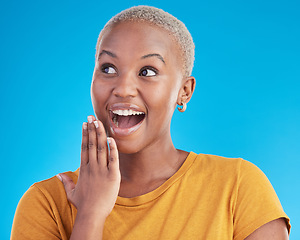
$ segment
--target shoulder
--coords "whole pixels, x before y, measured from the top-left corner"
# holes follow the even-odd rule
[[[220,156],[209,154],[198,154],[192,153],[197,157],[197,161],[201,161],[203,165],[204,164],[205,164],[217,167],[219,166],[222,167],[226,166],[230,166],[230,167],[239,165],[243,159],[241,158],[232,158]]]
[[[57,205],[64,204],[67,200],[64,188],[62,182],[55,176],[54,176],[50,178],[33,184],[26,192],[21,199],[20,203],[26,201],[24,202],[39,201],[40,203],[44,202],[48,204],[53,204]],[[70,172],[65,172],[68,176],[72,178],[72,179],[76,184],[78,177],[78,170],[74,172],[68,171]]]
[[[193,170],[197,173],[203,175],[201,176],[206,176],[224,179],[235,178],[237,178],[240,174],[242,164],[245,160],[241,158],[231,158],[214,155],[208,154],[198,154],[192,153],[195,158],[193,165]]]
[[[265,224],[276,219],[282,218],[286,220],[288,229],[290,230],[289,219],[284,212],[280,202],[270,182],[266,176],[257,166],[250,162],[241,158],[229,158],[206,154],[195,155],[195,162],[194,171],[205,185],[209,189],[213,189],[217,197],[221,195],[225,195],[230,204],[234,225],[234,235],[236,240],[243,239],[248,236],[254,231]]]
[[[64,232],[68,235],[71,231],[72,227],[72,220],[75,215],[75,208],[68,202],[62,182],[56,177],[52,177],[52,178],[33,184],[25,193],[22,197],[17,207],[13,223],[12,232],[12,239],[20,239],[20,237],[28,239],[53,239],[53,235],[58,236]],[[66,174],[70,176],[76,183],[77,180],[77,172],[67,172]]]
[[[253,177],[253,175],[257,175],[265,177],[264,173],[254,164],[242,158],[232,158],[214,155],[208,154],[198,154],[192,153],[195,158],[195,162],[194,167],[202,172],[206,172],[210,174],[226,176],[227,177],[233,177],[241,179],[246,177]]]
[[[62,182],[55,176],[54,176],[50,178],[33,184],[30,188],[29,190],[32,189],[36,189],[32,191],[38,192],[39,191],[44,194],[46,195],[48,194],[52,195],[56,195],[61,192],[65,193],[64,188]],[[78,171],[80,170],[77,170],[73,172],[69,171],[70,172],[65,172],[74,182],[76,184],[78,177]]]
[[[238,205],[238,200],[249,201],[252,199],[263,202],[267,199],[280,207],[280,204],[276,194],[271,184],[265,174],[254,164],[241,158],[229,158],[206,154],[195,155],[195,159],[193,169],[194,173],[205,182],[213,183],[221,189],[231,189],[231,194],[236,200]]]
[[[239,179],[241,175],[241,171],[243,159],[239,158],[229,158],[208,154],[198,154],[192,153],[191,155],[194,159],[193,163],[192,163],[190,168],[185,177],[192,183],[197,182],[199,186],[194,190],[199,194],[208,196],[211,201],[213,198],[217,205],[218,204],[226,202],[230,202],[230,205],[234,205],[234,202],[239,191]]]
[[[45,206],[55,205],[58,207],[63,204],[66,204],[67,200],[64,188],[62,182],[55,176],[50,178],[33,184],[25,193],[22,197],[19,203],[18,207],[20,210],[25,209],[25,210],[29,208],[33,209],[37,209],[38,206],[42,206],[47,207]],[[66,172],[67,175],[70,176],[75,183],[77,182],[78,174],[78,170],[74,172]]]

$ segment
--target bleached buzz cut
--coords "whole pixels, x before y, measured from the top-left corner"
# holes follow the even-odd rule
[[[192,37],[190,33],[186,27],[183,22],[182,22],[172,15],[160,9],[154,7],[148,6],[137,6],[124,10],[113,17],[108,21],[100,33],[98,39],[96,49],[96,56],[98,56],[99,46],[102,36],[106,29],[112,26],[122,22],[136,21],[137,22],[145,22],[150,24],[155,25],[170,32],[180,47],[182,52],[183,66],[183,74],[186,76],[190,76],[192,72],[194,62],[195,46]]]

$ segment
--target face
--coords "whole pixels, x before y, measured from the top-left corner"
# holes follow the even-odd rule
[[[99,46],[98,56],[96,56],[96,60],[91,89],[92,102],[96,116],[104,125],[109,136],[113,137],[116,141],[118,148],[121,153],[135,153],[152,146],[162,146],[164,142],[170,140],[170,124],[173,113],[177,103],[179,91],[182,86],[183,75],[180,51],[172,36],[165,30],[147,23],[125,22],[111,27],[105,31]]]

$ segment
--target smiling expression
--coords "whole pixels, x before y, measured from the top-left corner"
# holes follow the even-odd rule
[[[96,61],[91,89],[92,101],[95,113],[98,119],[103,122],[109,136],[115,138],[120,152],[125,153],[133,153],[138,152],[148,147],[158,146],[164,142],[170,140],[170,124],[173,113],[177,103],[180,103],[179,96],[179,91],[182,86],[183,78],[182,62],[179,47],[171,35],[165,30],[147,23],[135,22],[123,22],[111,27],[105,31],[100,42],[98,54]]]

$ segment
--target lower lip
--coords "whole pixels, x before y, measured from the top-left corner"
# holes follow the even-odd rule
[[[141,126],[143,122],[146,119],[144,118],[143,120],[136,125],[130,128],[120,128],[116,126],[112,120],[110,120],[111,128],[112,133],[115,135],[123,136],[127,136],[133,133],[138,130]]]

